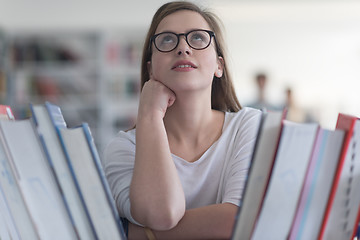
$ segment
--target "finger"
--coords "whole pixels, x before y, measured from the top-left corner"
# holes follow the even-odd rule
[[[168,102],[168,107],[172,106],[176,99],[176,97],[175,93],[174,93],[170,90],[171,91]]]

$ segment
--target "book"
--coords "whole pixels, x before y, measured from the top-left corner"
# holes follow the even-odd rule
[[[16,235],[16,237],[11,236],[11,235],[7,220],[7,216],[3,216],[7,213],[4,213],[2,210],[2,203],[0,199],[0,239],[3,240],[19,239]]]
[[[81,125],[73,128],[57,128],[58,134],[67,158],[68,163],[75,179],[79,191],[82,195],[95,229],[98,239],[126,239],[118,213],[102,168],[95,144],[88,125],[86,122]]]
[[[352,239],[355,235],[359,220],[358,217],[360,201],[360,193],[359,189],[360,183],[360,120],[353,116],[339,113],[336,128],[346,131],[346,134],[339,161],[333,182],[328,202],[326,208],[318,239],[335,239],[339,240],[344,239]]]
[[[80,239],[95,239],[96,234],[95,232],[83,199],[81,198],[70,170],[59,138],[57,134],[56,127],[62,127],[66,128],[67,126],[59,106],[46,102],[45,104],[33,105],[29,105],[32,112],[32,119],[35,125],[39,135],[43,141],[41,141],[45,150],[50,167],[52,168],[60,189],[69,211]]]
[[[284,120],[279,144],[273,168],[262,207],[260,212],[252,235],[252,239],[264,239],[264,235],[268,239],[286,239],[291,227],[292,220],[294,216],[301,190],[302,185],[306,172],[316,134],[319,125],[315,123],[296,123]]]
[[[16,181],[21,191],[25,203],[33,221],[40,239],[77,239],[77,235],[70,218],[68,212],[50,169],[38,136],[30,119],[24,119],[13,121],[0,121],[0,129],[7,155],[8,160],[12,162],[12,166]]]
[[[15,174],[6,155],[5,150],[2,144],[4,141],[0,133],[0,191],[0,211],[5,223],[4,227],[8,230],[8,234],[10,235],[12,239],[38,239],[36,228],[25,203],[20,189],[16,181],[14,174]]]
[[[0,215],[1,219],[0,228],[0,239],[38,239],[37,233],[33,222],[23,199],[18,185],[15,180],[14,173],[6,156],[5,150],[2,144],[4,142],[0,133]],[[0,105],[0,121],[11,120],[15,119],[10,106],[6,105]]]
[[[255,223],[257,217],[261,208],[266,189],[271,172],[278,144],[278,140],[280,137],[282,122],[286,113],[274,111],[276,112],[263,112],[258,134],[249,170],[249,175],[245,186],[244,191],[232,236],[232,239],[240,240],[244,239],[245,240],[250,239]]]
[[[10,120],[14,120],[15,118],[12,111],[10,106],[6,105],[1,105],[0,103],[0,120],[3,119]]]
[[[321,128],[319,128],[312,153],[311,159],[307,171],[302,190],[300,199],[293,223],[290,234],[289,240],[300,240],[317,239],[320,229],[327,202],[331,188],[331,184],[335,174],[340,157],[345,132],[342,130],[332,130]]]

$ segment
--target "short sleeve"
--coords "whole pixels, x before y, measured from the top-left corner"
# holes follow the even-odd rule
[[[225,188],[222,202],[232,203],[239,206],[242,196],[252,156],[261,119],[261,112],[250,108],[245,116],[238,120],[237,127],[233,130],[236,130],[231,157],[225,171]]]

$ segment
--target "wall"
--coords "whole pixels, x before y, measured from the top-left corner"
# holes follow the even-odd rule
[[[284,89],[288,86],[292,87],[298,103],[301,107],[308,109],[325,127],[334,128],[338,112],[343,112],[360,116],[360,95],[358,91],[360,87],[360,2],[350,1],[314,1],[290,2],[278,1],[268,2],[262,1],[255,3],[246,2],[235,4],[222,5],[217,8],[225,23],[232,56],[237,88],[241,102],[245,104],[253,99],[256,93],[256,89],[253,79],[254,73],[258,70],[263,70],[269,73],[269,99],[278,104],[284,101],[285,94]]]

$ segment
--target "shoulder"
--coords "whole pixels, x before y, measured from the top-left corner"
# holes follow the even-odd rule
[[[241,117],[239,116],[246,117],[260,115],[262,114],[262,111],[258,109],[250,107],[243,107],[243,108],[236,112],[226,112],[226,114],[235,117]]]
[[[226,112],[225,115],[225,125],[233,125],[231,124],[240,125],[247,124],[256,125],[260,123],[262,113],[260,110],[249,107],[245,107],[243,108],[237,112]]]
[[[245,144],[252,141],[256,138],[260,124],[261,120],[262,112],[259,110],[247,107],[246,107],[237,112],[227,112],[225,115],[225,120],[223,130],[223,135],[226,136],[234,141],[238,142],[240,144]]]
[[[135,144],[135,134],[136,130],[134,129],[127,131],[122,131],[118,132],[114,138],[110,141],[107,147],[111,146],[116,145],[119,143],[123,143],[127,142],[131,144],[131,143]]]
[[[104,152],[105,158],[106,158],[114,154],[125,151],[135,151],[135,135],[136,129],[131,129],[133,130],[125,131],[121,131],[109,142],[105,148]]]

